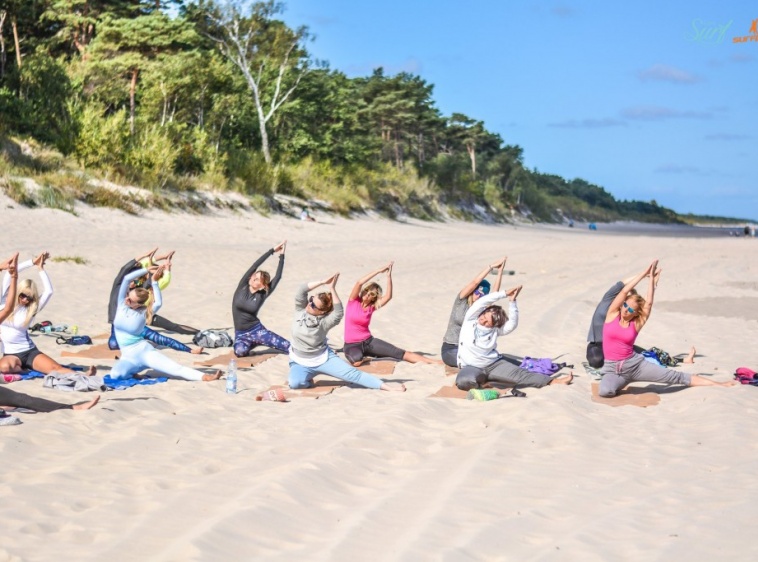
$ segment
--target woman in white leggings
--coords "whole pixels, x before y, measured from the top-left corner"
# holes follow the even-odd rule
[[[131,281],[148,273],[147,269],[140,269],[132,272],[125,276],[120,287],[118,297],[118,307],[113,324],[116,339],[121,350],[121,357],[114,366],[110,374],[111,378],[118,379],[130,378],[144,369],[149,368],[160,372],[170,377],[198,381],[210,381],[219,379],[222,375],[221,371],[211,374],[205,374],[198,370],[183,366],[170,359],[151,346],[142,336],[142,332],[148,320],[162,305],[162,299],[158,281],[163,273],[163,265],[152,271],[151,282],[153,298],[152,306],[147,305],[151,292],[141,287],[128,290]]]

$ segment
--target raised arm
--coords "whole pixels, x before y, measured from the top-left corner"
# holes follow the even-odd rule
[[[606,322],[612,321],[617,315],[619,309],[626,298],[629,291],[637,285],[643,278],[649,274],[654,264],[657,264],[657,260],[652,263],[643,271],[626,283],[619,293],[616,296],[610,305],[606,317]]]
[[[395,262],[390,262],[386,267],[387,274],[386,289],[382,298],[377,304],[377,308],[384,307],[392,298],[393,294],[392,273],[392,269]]]
[[[508,320],[499,330],[499,336],[506,335],[514,331],[518,327],[519,313],[516,300],[522,289],[522,285],[517,286],[517,287],[510,289],[505,293],[509,300]]]
[[[53,287],[49,277],[44,268],[46,261],[49,257],[49,253],[43,252],[34,259],[34,264],[39,268],[39,276],[43,286],[43,290],[40,296],[37,311],[41,311],[49,301],[53,294]]]
[[[344,309],[341,301],[336,291],[336,286],[340,273],[335,273],[325,284],[329,285],[329,288],[332,296],[333,310],[327,315],[326,315],[322,321],[322,325],[327,331],[338,325],[344,316]]]
[[[128,293],[130,284],[133,280],[143,276],[148,273],[148,269],[142,268],[133,271],[124,276],[124,277],[119,288],[118,297],[117,301],[120,303],[125,299]]]
[[[507,257],[504,257],[501,263],[497,266],[498,272],[496,280],[494,287],[494,291],[497,292],[501,290],[501,286],[504,269],[507,259]]]
[[[470,321],[478,317],[481,312],[488,306],[491,305],[507,296],[505,292],[499,291],[498,292],[494,292],[477,299],[466,312],[465,317],[465,321]]]
[[[353,287],[349,296],[349,300],[355,300],[359,299],[360,293],[364,284],[368,282],[373,278],[383,272],[388,270],[389,266],[384,266],[367,274],[358,280]]]
[[[8,287],[6,291],[6,295],[5,304],[2,310],[0,310],[0,324],[15,310],[18,274],[17,267],[18,253],[16,253],[4,263],[0,265],[0,270],[7,270],[5,275],[8,279]]]
[[[159,282],[165,271],[165,266],[159,266],[152,272],[151,279],[151,284],[153,292],[153,300],[152,313],[154,314],[162,307],[162,296]]]
[[[275,252],[274,248],[271,248],[258,258],[252,265],[243,275],[238,285],[237,290],[247,289],[250,276]]]
[[[651,265],[650,280],[645,304],[643,308],[643,313],[641,316],[641,322],[640,329],[647,321],[652,311],[656,286],[659,278],[657,270],[657,260]]]
[[[3,277],[2,296],[4,299],[11,283],[11,278],[9,274],[8,267],[6,267],[6,272]],[[33,266],[34,264],[33,260],[29,259],[16,265],[16,272],[18,273],[27,269]],[[7,264],[11,263],[9,259],[6,263]]]
[[[470,282],[460,291],[459,296],[462,299],[467,298],[477,289],[481,282],[489,273],[492,269],[498,267],[505,262],[506,258],[504,258],[494,264],[489,265],[483,270]]]
[[[276,288],[281,279],[283,271],[285,256],[286,244],[286,240],[274,248],[274,252],[279,252],[279,259],[277,268],[276,272],[269,285],[268,294],[270,296]]]

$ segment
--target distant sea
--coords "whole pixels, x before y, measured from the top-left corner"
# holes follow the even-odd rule
[[[678,237],[686,237],[690,238],[699,237],[705,238],[722,237],[744,237],[744,225],[724,227],[640,223],[636,222],[617,222],[613,223],[594,223],[598,231],[590,231],[588,223],[575,223],[574,228],[566,225],[550,225],[550,229],[564,230],[589,231],[590,234],[600,233],[609,234],[649,236]]]

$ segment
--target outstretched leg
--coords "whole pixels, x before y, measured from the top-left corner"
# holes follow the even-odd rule
[[[66,374],[81,374],[69,368],[61,365],[59,363],[43,353],[39,353],[32,361],[32,368],[37,371],[41,372],[44,374],[48,374],[53,371]],[[96,374],[96,366],[90,366],[84,374],[91,376]]]

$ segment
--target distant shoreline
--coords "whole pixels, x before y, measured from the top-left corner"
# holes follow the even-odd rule
[[[744,225],[734,226],[695,226],[689,225],[644,223],[628,221],[621,221],[612,223],[594,223],[598,230],[589,230],[589,223],[575,223],[573,228],[566,225],[549,225],[550,229],[586,232],[590,234],[606,234],[674,237],[699,238],[734,237],[744,238]]]

